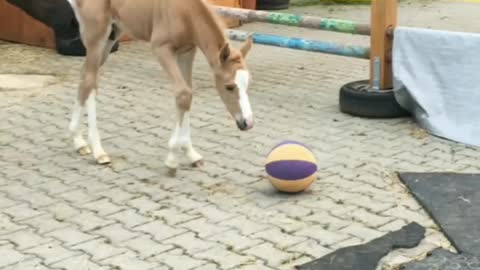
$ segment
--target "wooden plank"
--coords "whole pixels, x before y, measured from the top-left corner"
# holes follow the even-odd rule
[[[55,48],[54,32],[47,26],[31,17],[19,8],[10,4],[5,0],[0,0],[0,39],[13,42],[48,48]]]
[[[397,0],[372,0],[371,11],[371,44],[370,67],[370,85],[381,90],[391,89],[393,86],[393,78],[391,56],[393,44],[393,40],[387,33],[388,29],[396,26],[397,22]]]

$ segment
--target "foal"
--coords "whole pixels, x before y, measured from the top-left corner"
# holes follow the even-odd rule
[[[172,83],[178,119],[169,143],[169,151],[165,163],[171,174],[175,173],[179,163],[179,154],[184,153],[194,167],[203,164],[202,157],[193,147],[190,135],[190,111],[192,99],[192,67],[197,47],[204,54],[213,72],[217,90],[228,111],[235,120],[239,130],[247,130],[253,127],[253,116],[247,92],[249,84],[249,73],[244,60],[252,45],[251,38],[238,50],[231,46],[224,34],[224,27],[207,3],[202,0],[68,0],[72,6],[80,26],[81,37],[87,51],[86,59],[82,68],[82,74],[69,128],[75,148],[82,156],[92,153],[98,164],[107,164],[111,161],[107,153],[103,149],[97,127],[95,97],[98,91],[97,81],[99,69],[105,62],[113,46],[123,32],[136,39],[149,42],[153,52]],[[86,107],[88,116],[88,143],[83,139],[79,126],[84,107]]]

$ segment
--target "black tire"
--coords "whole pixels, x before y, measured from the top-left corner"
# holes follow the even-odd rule
[[[393,118],[410,116],[410,113],[402,107],[397,102],[393,91],[371,91],[368,80],[361,80],[348,83],[341,87],[339,96],[340,110],[341,112],[355,116],[369,118]]]
[[[86,56],[86,49],[83,44],[80,37],[79,28],[78,22],[75,17],[71,17],[69,22],[60,29],[55,32],[55,36],[56,48],[57,53],[68,56]],[[119,42],[117,41],[112,48],[111,53],[116,52],[119,47]],[[111,35],[113,35],[113,29]]]
[[[256,9],[259,10],[277,10],[288,9],[290,5],[290,0],[257,0],[256,5]]]

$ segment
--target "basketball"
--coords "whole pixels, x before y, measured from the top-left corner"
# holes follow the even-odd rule
[[[294,193],[302,191],[309,187],[316,178],[317,166],[317,162],[315,157],[311,150],[304,144],[294,141],[284,141],[274,147],[268,154],[265,164],[265,169],[271,184],[278,190],[283,192]]]

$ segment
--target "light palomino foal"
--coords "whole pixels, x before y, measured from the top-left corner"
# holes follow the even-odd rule
[[[113,45],[117,42],[123,31],[135,39],[149,42],[153,52],[172,82],[178,117],[172,136],[169,141],[169,152],[165,161],[170,173],[174,175],[179,165],[179,154],[185,154],[193,166],[199,166],[203,164],[202,156],[193,148],[190,133],[190,111],[192,99],[192,67],[197,47],[204,54],[213,72],[217,90],[227,109],[236,122],[239,130],[247,130],[253,127],[253,116],[247,92],[249,84],[249,73],[244,60],[252,45],[251,38],[238,50],[231,46],[224,34],[224,26],[208,4],[201,0],[68,0],[72,6],[80,26],[81,38],[87,50],[87,54],[82,70],[78,93],[69,127],[75,148],[82,156],[92,153],[98,164],[110,164],[110,158],[103,149],[97,127],[95,98],[98,91],[97,81],[99,69],[105,62]],[[88,143],[83,139],[79,126],[84,107],[87,109],[88,121]]]

